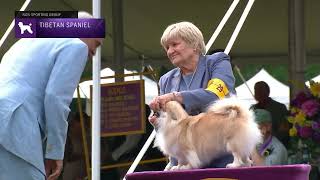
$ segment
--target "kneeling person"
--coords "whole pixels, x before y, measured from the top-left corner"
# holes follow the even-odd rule
[[[272,135],[272,121],[271,114],[267,111],[263,109],[258,109],[254,110],[255,120],[259,127],[263,136],[263,140],[262,144],[259,144],[256,148],[252,155],[252,158],[254,165],[282,165],[287,164],[287,151],[285,147],[276,137]]]

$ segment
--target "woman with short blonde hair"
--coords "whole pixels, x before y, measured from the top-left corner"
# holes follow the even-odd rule
[[[215,101],[223,98],[235,92],[234,87],[235,80],[230,62],[230,57],[226,54],[222,52],[218,52],[211,55],[205,55],[206,50],[203,36],[200,30],[195,25],[190,22],[178,22],[167,27],[163,33],[161,40],[161,44],[165,50],[170,62],[177,67],[162,76],[159,81],[161,95],[154,98],[150,104],[150,108],[156,112],[161,110],[168,101],[177,101],[184,105],[185,109],[189,115],[196,115],[205,111],[207,107]],[[213,159],[213,163],[209,167],[226,167],[226,164],[230,163],[234,160],[230,154],[217,159]],[[171,158],[171,162],[166,166],[167,171],[177,164],[173,158]],[[157,117],[154,115],[149,118],[151,124],[157,124]]]
[[[206,51],[206,49],[203,36],[200,30],[193,24],[189,22],[178,22],[180,23],[173,24],[167,27],[163,34],[161,38],[161,44],[165,50],[168,43],[168,40],[177,37],[181,38],[183,40],[193,48],[197,49],[198,51],[201,55],[205,55]]]

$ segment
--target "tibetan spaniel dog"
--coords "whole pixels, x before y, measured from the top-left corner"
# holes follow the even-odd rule
[[[251,166],[252,162],[249,158],[257,144],[261,142],[261,134],[259,129],[253,118],[254,118],[252,111],[238,100],[235,98],[226,98],[216,102],[208,108],[206,112],[200,114],[195,116],[189,116],[181,105],[175,101],[168,102],[160,113],[160,116],[152,123],[157,131],[154,146],[159,148],[164,154],[177,159],[178,164],[174,166],[169,162],[165,170],[190,169],[202,168],[208,165],[213,160],[228,152],[232,154],[234,158],[233,162],[227,165],[227,168],[246,166]]]

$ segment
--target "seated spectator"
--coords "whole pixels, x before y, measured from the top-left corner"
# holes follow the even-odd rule
[[[255,120],[258,125],[260,130],[263,137],[263,142],[257,146],[255,150],[252,155],[253,164],[256,165],[282,165],[287,164],[287,151],[285,147],[276,137],[272,135],[272,121],[271,114],[267,111],[263,109],[258,109],[254,110]]]
[[[286,147],[288,147],[289,137],[288,130],[289,132],[289,124],[287,120],[288,111],[285,105],[272,99],[273,98],[269,97],[270,92],[270,88],[268,84],[267,83],[263,81],[258,81],[254,86],[254,94],[255,98],[258,103],[253,105],[252,105],[251,109],[264,109],[271,113],[272,121],[272,127],[273,135],[279,139]]]

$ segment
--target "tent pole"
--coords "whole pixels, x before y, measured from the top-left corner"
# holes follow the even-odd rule
[[[244,23],[246,19],[248,14],[252,7],[254,2],[254,0],[249,0],[243,12],[235,29],[226,47],[224,52],[227,54],[229,54],[234,43]],[[252,95],[254,97],[253,93],[252,92],[246,82],[246,81],[241,73],[239,68],[236,65],[235,68],[240,77],[247,87],[249,91]]]
[[[15,20],[13,19],[11,23],[0,40],[0,48],[1,48],[4,42],[8,36],[12,29],[13,29]],[[32,0],[26,0],[22,7],[21,6],[20,11],[24,11],[27,7],[31,1]]]
[[[115,72],[115,75],[124,74],[124,50],[123,29],[123,1],[121,0],[112,0],[112,24],[113,44],[113,68]],[[116,77],[114,82],[123,82],[125,78],[121,77]]]
[[[239,75],[241,79],[246,86],[253,97],[254,99],[254,94],[253,93],[249,87],[245,79],[240,71],[239,67],[236,65],[234,67]]]
[[[288,51],[289,59],[288,57],[289,69],[289,78],[290,96],[290,100],[299,92],[305,88],[305,76],[304,78],[305,73],[306,59],[305,36],[305,14],[304,9],[305,5],[305,1],[297,0],[288,0],[288,29],[289,33],[288,40]]]
[[[100,81],[101,59],[101,47],[97,47],[96,53],[93,57],[93,87],[92,108],[92,160],[91,167],[92,165],[91,178],[93,180],[100,180],[100,166],[101,162],[100,157],[100,141],[101,137],[100,130],[100,114],[101,94],[100,90],[101,88]],[[93,0],[92,3],[93,11],[93,15],[96,19],[101,17],[101,1],[99,0]]]
[[[243,12],[235,29],[226,47],[224,52],[227,54],[229,54],[230,51],[240,31],[246,19],[248,14],[252,7],[254,2],[254,0],[249,0]]]
[[[232,4],[230,6],[228,10],[221,21],[211,37],[208,42],[206,46],[206,55],[207,53],[216,39],[219,34],[227,21],[233,12],[239,2],[239,0],[234,0]]]

